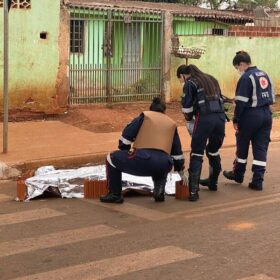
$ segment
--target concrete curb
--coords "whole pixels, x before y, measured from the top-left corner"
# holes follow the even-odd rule
[[[0,161],[0,180],[3,180],[17,178],[21,173],[22,172],[15,167],[11,167],[9,166],[5,163]]]
[[[16,178],[21,175],[21,174],[30,170],[35,170],[40,167],[48,165],[52,165],[58,168],[76,168],[81,166],[92,165],[105,164],[105,160],[107,155],[110,151],[106,152],[92,154],[73,155],[62,157],[50,158],[38,159],[30,161],[15,163],[9,166],[5,163],[0,161],[0,180],[12,179]],[[222,147],[222,150],[235,147],[235,144],[229,144]],[[280,142],[280,138],[275,138],[270,142]],[[190,149],[183,150],[184,154],[189,153]],[[189,156],[185,156],[186,160]]]

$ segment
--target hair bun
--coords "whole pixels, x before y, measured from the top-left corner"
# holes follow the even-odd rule
[[[242,50],[237,52],[236,51],[236,55],[244,55],[248,53]]]
[[[161,102],[161,101],[160,97],[154,97],[153,99],[153,103],[156,104],[160,104]]]

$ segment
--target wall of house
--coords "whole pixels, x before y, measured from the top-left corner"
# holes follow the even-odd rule
[[[259,33],[249,36],[244,30],[245,33],[240,34],[239,27],[234,27],[228,31],[232,36],[227,37],[223,36],[179,36],[180,45],[189,46],[194,46],[198,47],[202,46],[206,48],[206,52],[198,59],[188,59],[187,63],[196,65],[203,71],[213,75],[217,78],[220,84],[223,94],[229,97],[233,97],[235,92],[235,86],[240,76],[232,65],[232,60],[238,50],[245,50],[251,55],[252,63],[268,73],[271,77],[274,83],[275,94],[280,94],[280,71],[278,66],[280,62],[280,58],[277,54],[280,47],[280,33],[278,33],[278,38],[267,37],[268,33],[264,33],[264,31],[250,31]],[[185,59],[177,58],[172,55],[171,58],[171,94],[173,100],[179,100],[182,93],[182,87],[176,76],[176,70],[179,65],[186,63]],[[235,29],[239,29],[238,33]]]
[[[212,34],[212,29],[222,29],[227,30],[229,26],[229,25],[217,22],[205,21],[196,21],[196,19],[195,18],[175,17],[173,20],[173,33],[177,35],[195,35],[208,34]]]
[[[60,1],[31,0],[31,9],[25,9],[14,8],[10,10],[9,17],[9,109],[27,110],[37,112],[54,113],[60,111],[60,107],[67,105],[68,81],[67,74],[68,50],[66,42],[69,40],[67,24],[67,13],[60,9]],[[2,111],[3,95],[3,49],[1,45],[0,50],[0,106]],[[0,42],[3,42],[3,8],[0,8]],[[40,38],[40,32],[46,32],[48,38],[44,39]]]

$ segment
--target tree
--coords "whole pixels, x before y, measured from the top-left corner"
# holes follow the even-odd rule
[[[250,10],[252,10],[256,8],[258,6],[266,7],[271,8],[277,8],[277,0],[256,0],[252,1],[246,0],[239,0],[236,2],[236,6],[239,8],[242,8]]]
[[[235,8],[241,8],[249,10],[251,10],[259,6],[267,7],[272,8],[277,8],[277,0],[256,0],[252,1],[246,0],[145,0],[143,1],[154,2],[176,3],[178,3],[195,6],[205,6],[211,9],[217,9],[229,7],[234,9]]]

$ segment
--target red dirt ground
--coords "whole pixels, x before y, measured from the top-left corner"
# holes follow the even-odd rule
[[[46,115],[38,113],[37,114],[28,112],[10,112],[9,121],[26,121],[42,119],[51,120],[58,120],[77,127],[94,132],[99,133],[122,131],[126,124],[130,122],[134,118],[143,111],[148,110],[151,102],[138,102],[136,103],[114,104],[111,109],[105,105],[87,105],[71,106],[65,114],[59,115]],[[167,109],[166,114],[172,118],[177,124],[179,126],[185,125],[185,121],[181,111],[181,107],[180,102],[172,102],[167,104]],[[280,112],[280,96],[277,96],[277,102],[272,107],[273,112]],[[232,106],[229,111],[229,117],[232,113]]]
[[[79,106],[75,107],[71,107],[65,115],[58,118],[60,121],[76,126],[83,129],[98,133],[109,132],[122,131],[126,124],[128,123],[142,112],[142,111],[149,110],[150,102],[145,103],[121,104],[112,105],[114,106],[110,109],[104,105]],[[179,125],[184,125],[185,122],[181,110],[180,104],[177,102],[173,103],[167,104],[167,109],[166,113]]]

